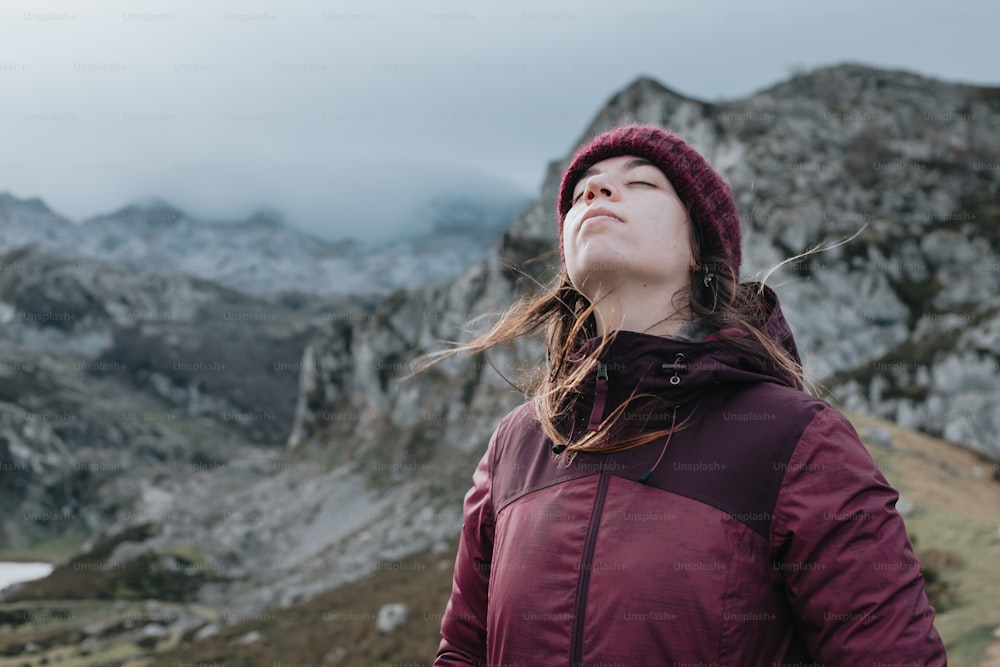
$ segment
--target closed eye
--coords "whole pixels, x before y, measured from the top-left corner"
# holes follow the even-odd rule
[[[640,181],[632,181],[625,184],[628,185],[644,185],[652,187],[656,187],[656,185],[652,183],[648,182]]]

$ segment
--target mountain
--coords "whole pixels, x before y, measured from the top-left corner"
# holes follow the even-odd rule
[[[454,278],[466,268],[486,258],[493,238],[516,214],[522,203],[517,199],[492,200],[485,204],[455,195],[433,197],[427,205],[413,212],[412,232],[387,243],[366,244],[355,241],[328,242],[287,226],[277,212],[262,210],[239,222],[215,223],[194,220],[165,201],[153,200],[127,206],[107,215],[97,215],[77,225],[54,213],[39,199],[22,200],[0,192],[0,253],[31,244],[54,253],[88,257],[98,262],[158,273],[179,273],[216,282],[259,297],[294,291],[324,297],[354,294],[383,295],[402,286],[443,282]]]
[[[998,234],[1000,171],[1000,89],[946,83],[904,72],[845,65],[802,74],[743,100],[710,104],[682,97],[650,79],[640,79],[611,98],[580,139],[631,120],[664,124],[689,140],[729,179],[741,210],[744,238],[744,280],[821,243],[831,244],[860,232],[852,242],[793,261],[771,276],[813,377],[844,405],[961,443],[994,457],[1000,457],[1000,443],[992,436],[1000,427],[998,359],[1000,327],[1000,238]],[[551,164],[540,198],[515,223],[510,235],[543,245],[555,242],[554,203],[563,161]]]
[[[113,600],[112,627],[136,598],[170,603],[177,618],[160,629],[207,661],[252,650],[269,629],[240,623],[255,614],[298,618],[311,600],[327,600],[331,614],[368,613],[364,583],[420,563],[448,570],[461,522],[461,499],[498,419],[524,397],[489,367],[493,365],[516,383],[545,357],[539,340],[524,340],[491,352],[488,359],[452,358],[403,383],[415,356],[467,337],[472,317],[501,310],[556,271],[554,211],[558,178],[574,147],[550,164],[538,198],[491,245],[487,254],[448,282],[416,281],[330,309],[301,294],[286,298],[283,329],[248,314],[237,328],[219,328],[219,312],[267,313],[269,306],[253,297],[237,310],[226,304],[238,294],[190,277],[163,290],[157,277],[129,269],[111,273],[132,286],[114,291],[105,286],[106,277],[80,277],[42,250],[21,250],[0,260],[12,269],[0,291],[6,321],[33,328],[31,335],[13,335],[7,369],[41,354],[31,343],[45,332],[76,357],[150,370],[111,377],[115,389],[81,384],[73,400],[110,393],[169,407],[210,394],[220,401],[253,401],[267,395],[245,390],[263,376],[223,382],[202,369],[181,378],[168,372],[179,359],[216,361],[229,354],[271,363],[293,338],[301,347],[284,448],[247,425],[211,419],[212,409],[191,412],[235,440],[214,459],[210,434],[164,420],[146,435],[160,443],[176,437],[204,444],[200,455],[179,445],[181,470],[163,475],[173,456],[155,452],[125,474],[143,489],[130,511],[114,514],[53,577],[4,594],[4,604],[41,604],[55,596]],[[980,551],[962,556],[972,578],[950,579],[959,597],[933,593],[955,614],[942,621],[950,646],[977,660],[1000,620],[982,594],[1000,590],[996,568],[996,471],[1000,381],[997,372],[1000,242],[997,198],[1000,182],[1000,90],[942,82],[906,72],[843,65],[811,71],[740,100],[709,103],[685,97],[646,77],[611,97],[577,141],[628,121],[657,122],[682,134],[730,179],[743,216],[745,279],[818,244],[858,235],[843,245],[793,261],[770,275],[812,374],[834,402],[855,414],[877,415],[961,445],[953,459],[927,455],[875,423],[864,439],[891,457],[890,479],[914,499],[908,523],[943,572],[961,567],[948,551],[949,539]],[[43,344],[45,363],[57,366],[45,376],[31,369],[1,401],[37,416],[61,401],[61,354]],[[69,455],[55,439],[42,458],[30,459],[31,425],[45,420],[29,416],[0,458],[42,466]],[[427,660],[392,652],[396,639],[348,624],[331,626],[344,637],[355,627],[374,659]],[[118,312],[188,312],[197,304],[197,315],[141,323],[133,332]],[[17,492],[27,502],[46,495],[26,473]],[[910,465],[936,484],[932,492],[911,484]],[[357,605],[330,596],[354,581]],[[148,310],[113,305],[122,299],[153,299]],[[259,331],[275,348],[242,348]],[[312,627],[311,641],[322,644],[332,632]],[[53,390],[23,391],[30,382]],[[153,338],[149,348],[128,345]]]
[[[187,480],[183,466],[231,465],[232,458],[275,460],[283,449],[293,421],[302,351],[318,322],[334,313],[363,313],[372,305],[353,299],[302,304],[260,299],[210,282],[177,274],[153,274],[129,270],[121,265],[51,254],[30,246],[0,256],[0,461],[13,467],[0,491],[5,511],[0,518],[0,542],[8,549],[68,536],[81,541],[112,527],[118,515],[135,515],[148,493],[164,498],[168,481]]]

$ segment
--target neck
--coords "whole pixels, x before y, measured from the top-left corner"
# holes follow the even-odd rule
[[[630,331],[665,336],[675,336],[682,327],[692,319],[690,311],[686,304],[679,310],[672,301],[673,292],[659,287],[637,285],[629,288],[621,287],[610,293],[597,297],[595,308],[598,333],[601,337],[615,330]]]

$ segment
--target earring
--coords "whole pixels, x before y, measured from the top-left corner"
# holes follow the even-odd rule
[[[714,277],[714,273],[708,270],[706,270],[703,281],[704,287],[709,287],[710,284]]]

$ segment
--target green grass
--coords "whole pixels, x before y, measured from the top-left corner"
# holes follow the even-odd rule
[[[945,645],[946,651],[950,665],[957,667],[978,665],[986,649],[994,640],[992,636],[993,626],[987,625],[981,625],[956,637],[950,641],[946,640]]]
[[[57,564],[65,561],[79,553],[81,544],[75,539],[64,536],[33,545],[29,547],[6,549],[0,549],[0,561],[13,562],[45,562],[53,564]]]
[[[1000,628],[1000,536],[998,529],[1000,518],[993,508],[1000,507],[1000,486],[989,475],[975,480],[970,472],[974,464],[983,464],[982,458],[955,445],[939,442],[930,445],[931,438],[890,427],[896,447],[888,450],[870,447],[873,456],[889,481],[902,495],[915,503],[914,510],[903,519],[918,556],[934,550],[940,555],[945,552],[955,558],[953,563],[935,570],[946,590],[936,589],[940,596],[935,624],[945,644],[951,665],[976,665],[991,642],[993,629]],[[874,418],[850,415],[852,421],[863,433],[863,424],[878,423]]]

